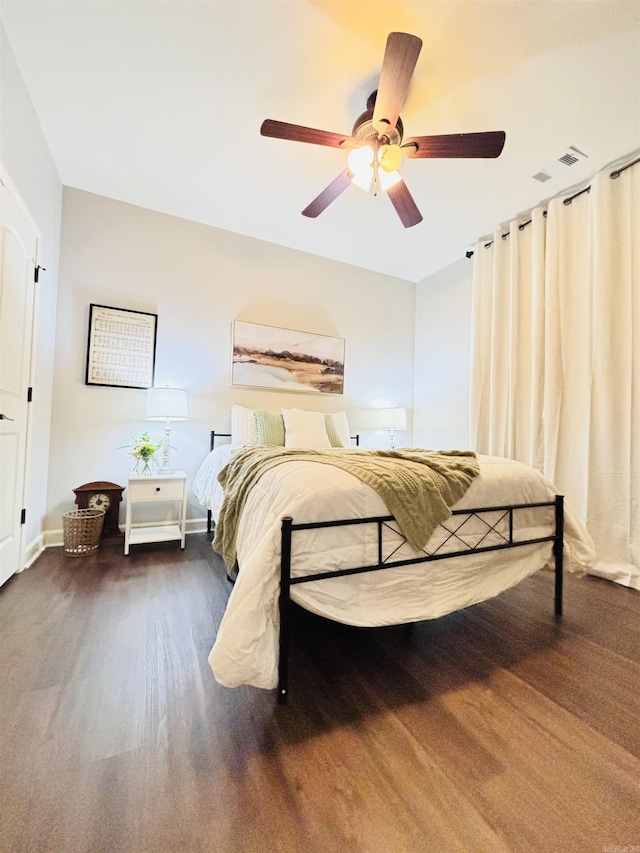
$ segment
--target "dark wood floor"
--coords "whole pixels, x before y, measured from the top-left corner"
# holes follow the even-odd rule
[[[494,601],[412,628],[350,629],[298,611],[291,665],[290,706],[277,707],[272,693],[251,688],[225,689],[214,681],[207,660],[230,589],[206,536],[193,535],[182,553],[174,545],[138,546],[127,559],[116,545],[103,545],[96,556],[71,560],[54,548],[0,590],[0,850],[12,853],[195,851],[245,853],[459,851],[601,851],[608,845],[640,845],[640,594],[595,578],[567,578],[565,618],[560,626],[552,619],[552,575],[540,573]]]

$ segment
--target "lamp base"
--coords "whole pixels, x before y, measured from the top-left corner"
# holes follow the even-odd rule
[[[165,426],[163,429],[165,435],[163,445],[163,453],[162,462],[158,469],[158,474],[170,474],[175,473],[175,469],[173,469],[170,463],[170,454],[171,452],[170,437],[172,430],[168,419]]]

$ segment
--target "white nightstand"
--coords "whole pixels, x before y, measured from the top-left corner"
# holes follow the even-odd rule
[[[128,479],[124,550],[125,555],[129,554],[130,545],[154,542],[180,540],[182,550],[185,546],[186,506],[187,502],[187,474],[183,471],[176,471],[171,474],[158,474],[150,476],[129,475]],[[175,523],[156,526],[146,526],[132,529],[133,504],[160,501],[172,501],[179,505],[179,514]]]

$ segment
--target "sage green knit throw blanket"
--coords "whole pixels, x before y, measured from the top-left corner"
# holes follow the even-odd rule
[[[288,449],[270,446],[258,446],[240,449],[217,476],[225,492],[219,517],[216,523],[213,547],[223,558],[228,569],[233,568],[236,558],[236,536],[239,519],[252,486],[268,471],[277,466],[293,461],[302,461],[333,465],[347,471],[375,490],[383,500],[390,514],[394,516],[403,534],[412,546],[419,550],[424,547],[436,527],[451,514],[450,508],[462,497],[480,470],[475,453],[468,451],[428,451],[421,449],[350,451],[342,449],[324,450]]]

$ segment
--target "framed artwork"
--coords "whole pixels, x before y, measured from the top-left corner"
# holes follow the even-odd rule
[[[345,339],[240,321],[234,321],[233,328],[232,385],[268,388],[288,391],[343,394],[344,388],[344,371]]]
[[[86,385],[113,386],[131,388],[147,388],[153,386],[155,363],[157,328],[157,314],[122,309],[90,303],[89,326],[85,380]]]

